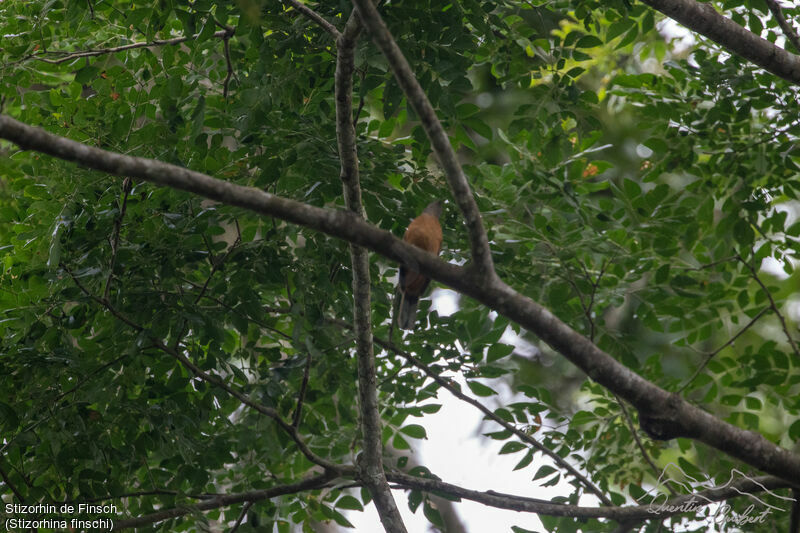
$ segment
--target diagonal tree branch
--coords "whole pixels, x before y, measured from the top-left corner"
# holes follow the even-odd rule
[[[358,462],[360,479],[364,482],[374,501],[381,521],[385,530],[391,533],[405,533],[406,529],[393,497],[383,469],[382,428],[378,402],[371,313],[369,258],[367,249],[351,242],[350,253],[353,275],[354,330],[356,341],[360,421],[363,451]],[[347,209],[362,221],[365,217],[365,211],[362,203],[356,139],[352,115],[352,103],[354,63],[354,50],[361,27],[356,16],[352,13],[344,31],[337,39],[337,56],[335,77],[336,127],[340,164],[340,177]]]
[[[336,39],[340,38],[340,33],[336,27],[321,16],[321,15],[298,0],[286,0],[286,2],[303,15],[314,22],[323,29],[332,35]]]
[[[490,282],[461,267],[447,263],[346,212],[315,207],[267,193],[258,189],[229,183],[192,170],[149,159],[127,156],[92,147],[29,126],[0,114],[0,136],[24,148],[31,149],[123,177],[128,176],[194,193],[216,201],[287,221],[363,246],[397,262],[410,257],[415,260],[420,272],[484,304],[530,331],[585,372],[595,381],[634,405],[642,413],[662,413],[673,426],[674,432],[661,438],[690,437],[705,443],[767,473],[786,479],[800,479],[800,456],[776,445],[757,433],[743,430],[719,419],[646,380],[617,361],[556,317],[548,310],[498,279]]]
[[[440,375],[429,366],[409,353],[397,347],[392,343],[376,338],[376,343],[406,359],[458,399],[467,403],[481,411],[485,416],[516,436],[521,440],[548,457],[575,478],[589,491],[596,495],[603,504],[609,506],[613,505],[606,495],[583,474],[560,456],[532,437],[514,425],[507,422],[477,400],[465,394],[448,380]]]
[[[703,35],[732,52],[748,60],[770,72],[792,83],[800,84],[800,57],[785,50],[753,33],[717,12],[711,3],[700,3],[694,0],[642,0],[643,3],[679,22],[689,29]]]
[[[751,264],[744,260],[741,256],[737,256],[738,261],[749,270],[751,276],[763,291],[769,302],[769,306],[780,321],[782,329],[795,355],[800,359],[800,350],[790,332],[784,316],[780,311],[769,289],[763,282],[759,276],[757,271]]]
[[[789,24],[784,15],[781,7],[777,0],[765,0],[770,11],[775,18],[782,30],[785,36],[793,45],[796,51],[800,52],[800,38],[794,28]]]
[[[444,171],[454,199],[465,219],[469,237],[473,263],[472,268],[488,280],[496,277],[486,231],[483,224],[481,215],[467,179],[451,145],[448,137],[431,104],[417,80],[411,67],[379,15],[371,0],[353,0],[360,19],[377,45],[386,57],[397,81],[419,117],[436,155]]]
[[[25,499],[16,487],[14,483],[12,483],[7,474],[5,470],[0,465],[0,478],[3,482],[11,491],[17,499],[19,503],[23,503],[26,501]]]

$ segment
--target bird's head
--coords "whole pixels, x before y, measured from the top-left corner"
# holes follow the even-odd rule
[[[443,200],[437,200],[427,205],[423,212],[432,215],[438,219],[441,215],[443,210]]]

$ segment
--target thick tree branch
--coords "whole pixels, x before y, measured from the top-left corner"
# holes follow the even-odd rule
[[[721,501],[767,490],[775,490],[793,486],[786,481],[770,476],[762,476],[754,478],[742,478],[723,487],[711,489],[691,494],[678,496],[665,501],[656,496],[652,498],[653,503],[639,506],[609,507],[587,507],[557,503],[545,500],[500,493],[493,491],[475,491],[432,478],[421,478],[402,473],[387,473],[388,480],[402,487],[430,492],[438,492],[484,504],[495,508],[580,519],[597,518],[606,518],[621,522],[646,521],[656,517],[660,519],[675,515],[693,511],[714,502]]]
[[[753,33],[717,12],[711,3],[700,3],[694,0],[642,0],[643,3],[659,11],[690,29],[708,38],[732,52],[748,60],[770,72],[786,80],[796,84],[800,83],[800,56],[794,55]]]
[[[455,201],[464,216],[469,236],[473,265],[477,272],[488,280],[496,277],[487,236],[478,207],[469,184],[445,131],[425,93],[416,78],[413,71],[382,20],[371,0],[353,0],[361,20],[375,42],[385,55],[397,81],[419,117],[436,155],[444,171]]]
[[[91,147],[23,124],[0,114],[0,136],[21,146],[119,176],[127,176],[194,193],[210,199],[288,221],[366,247],[398,263],[409,257],[415,260],[420,272],[486,305],[535,334],[600,384],[629,402],[642,412],[663,414],[677,426],[678,434],[694,438],[766,472],[787,480],[800,479],[800,456],[778,446],[756,433],[740,429],[694,406],[646,380],[617,361],[541,306],[499,280],[489,283],[463,268],[449,264],[369,224],[351,213],[314,207],[267,193],[256,188],[240,186],[180,167],[149,159],[126,156]]]
[[[712,503],[751,494],[757,494],[766,490],[771,491],[791,487],[786,481],[770,476],[763,476],[750,479],[743,478],[724,487],[711,489],[692,494],[679,496],[663,501],[654,496],[651,504],[633,506],[585,507],[489,491],[475,491],[436,479],[416,477],[404,473],[394,472],[386,475],[396,488],[400,488],[442,493],[455,498],[461,498],[497,508],[555,516],[561,516],[581,519],[604,518],[622,522],[642,522],[657,517],[661,519],[680,514],[694,511]],[[116,522],[114,531],[150,524],[185,515],[197,510],[201,511],[221,508],[241,503],[252,503],[282,495],[291,494],[328,487],[345,477],[355,475],[355,469],[345,468],[338,479],[333,472],[311,477],[297,483],[278,486],[266,489],[234,494],[213,496],[195,504],[163,510],[137,518]]]
[[[351,242],[350,251],[353,276],[354,330],[355,334],[358,374],[359,408],[362,433],[362,454],[359,458],[359,477],[370,492],[385,530],[390,533],[405,533],[406,529],[393,497],[383,469],[382,427],[377,394],[375,360],[371,324],[371,286],[368,249]],[[336,124],[341,176],[346,208],[361,220],[365,219],[365,211],[362,203],[356,141],[352,115],[352,102],[354,63],[354,52],[360,28],[356,15],[352,13],[345,30],[337,39],[337,57],[335,77]]]

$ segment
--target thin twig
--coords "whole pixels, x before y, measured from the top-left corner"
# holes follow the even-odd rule
[[[54,404],[70,394],[74,392],[93,377],[111,366],[112,366],[128,356],[128,354],[126,353],[117,357],[109,362],[102,365],[82,377],[78,382],[78,383],[68,390],[58,395],[51,403]]]
[[[223,98],[227,99],[228,95],[229,85],[230,80],[233,74],[233,70],[231,58],[230,53],[230,46],[229,42],[230,36],[226,35],[223,39],[223,46],[227,69],[226,77],[225,77],[223,85]]]
[[[91,49],[73,52],[50,51],[39,54],[32,54],[15,63],[32,58],[39,61],[51,64],[58,64],[85,57],[91,57],[105,55],[133,49],[144,48],[154,46],[166,46],[180,44],[197,38],[199,34],[180,37],[165,40],[157,39],[147,42],[140,42],[100,49]],[[226,30],[214,32],[213,37],[218,38],[226,38],[230,33]],[[44,54],[53,55],[65,54],[57,59],[49,59],[43,56]]]
[[[800,351],[798,347],[790,333],[785,319],[772,296],[771,292],[762,281],[754,267],[747,262],[739,255],[737,255],[737,259],[750,271],[752,277],[758,284],[764,292],[770,303],[770,307],[779,319],[784,333],[795,355],[800,359]]]
[[[294,428],[298,428],[300,422],[303,405],[309,379],[312,356],[310,349],[307,354],[301,386],[298,395],[297,404],[293,416],[292,425]]]
[[[579,261],[579,263],[583,271],[586,278],[591,285],[592,289],[589,302],[586,308],[586,315],[590,325],[590,340],[594,343],[595,331],[595,324],[591,315],[596,297],[596,293],[609,261],[604,260],[601,266],[600,272],[598,274],[596,280],[593,280],[588,270],[584,264]]]
[[[147,496],[158,496],[162,495],[173,496],[179,495],[183,497],[191,498],[201,500],[207,500],[217,498],[224,494],[218,493],[188,494],[176,490],[164,489],[146,490],[136,491],[114,495],[110,495],[91,498],[81,498],[81,501],[87,503],[94,503],[112,500],[116,500],[120,499]],[[65,500],[57,503],[69,503],[76,500]]]
[[[258,319],[253,317],[226,303],[217,297],[205,294],[201,297],[210,300],[253,323],[262,328],[279,335],[285,339],[292,340],[292,336]],[[264,307],[262,310],[266,313],[271,313],[286,314],[291,313],[291,308],[273,307]],[[195,288],[199,289],[200,285],[182,277],[183,282],[188,284]]]
[[[232,253],[241,242],[242,239],[238,221],[235,221],[235,224],[237,232],[237,236],[233,243],[231,244],[223,257],[213,263],[211,272],[210,272],[203,285],[200,292],[196,297],[194,302],[195,306],[204,296],[208,288],[210,282],[215,273],[219,270]]]
[[[175,518],[199,511],[210,510],[246,502],[257,502],[283,495],[294,494],[302,492],[324,488],[333,479],[338,475],[334,472],[326,472],[302,480],[298,482],[245,493],[222,495],[216,498],[200,502],[190,506],[182,506],[160,510],[153,513],[125,520],[115,521],[113,531],[129,529],[170,519]]]
[[[621,409],[627,425],[643,458],[647,462],[656,478],[660,476],[660,471],[650,457],[643,445],[636,430],[631,416],[623,400],[615,394],[614,395]],[[678,495],[671,485],[667,484],[667,488],[674,497]]]
[[[715,350],[707,354],[704,360],[689,379],[676,391],[676,395],[682,393],[697,377],[713,358],[724,349],[734,343],[739,336],[740,336],[756,323],[760,317],[770,310],[770,307],[766,307],[753,317],[748,324],[747,324],[731,338]]]
[[[240,514],[235,523],[231,529],[229,533],[235,533],[239,528],[243,520],[254,503],[253,501],[249,501],[245,503]]]
[[[10,480],[5,470],[0,466],[0,477],[3,481],[5,485],[9,488],[16,497],[19,503],[24,503],[25,500],[14,484]]]
[[[103,298],[107,300],[109,299],[111,285],[119,246],[120,234],[123,219],[126,213],[127,205],[127,201],[132,188],[133,180],[128,177],[123,180],[122,189],[123,187],[123,197],[119,213],[115,221],[113,235],[111,241],[111,247],[112,251],[109,266],[109,270],[105,285]]]
[[[211,270],[193,303],[196,306],[200,300],[204,297],[213,276],[222,266],[234,250],[241,242],[241,232],[237,221],[235,221],[237,233],[237,236],[233,243],[229,246],[224,256],[217,261],[211,254],[209,258],[212,265]],[[173,344],[173,349],[178,349],[187,331],[187,325],[188,321],[184,319],[178,334]],[[208,251],[211,253],[211,249]]]

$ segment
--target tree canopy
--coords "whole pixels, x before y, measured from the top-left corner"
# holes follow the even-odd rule
[[[141,2],[0,2],[0,322],[0,514],[3,518],[110,517],[118,529],[186,531],[318,531],[327,524],[349,525],[347,513],[375,504],[385,531],[406,531],[389,487],[407,491],[409,506],[441,531],[460,531],[440,513],[448,501],[472,500],[498,508],[537,514],[547,531],[707,531],[715,521],[721,530],[789,530],[800,517],[800,374],[797,255],[800,251],[800,42],[793,19],[800,9],[771,0],[698,3],[692,0],[378,2],[177,1]],[[502,486],[460,487],[437,475],[436,464],[418,464],[412,450],[443,401],[465,401],[485,416],[484,433],[531,474],[531,491],[563,483],[572,494],[545,500],[505,492]],[[415,331],[406,334],[392,325],[398,264],[407,264],[460,295],[456,312],[441,315],[423,298]],[[438,259],[400,241],[408,222],[435,199],[445,199],[443,252]],[[6,504],[72,504],[117,505],[116,513],[10,512]],[[688,45],[668,16],[694,31]],[[699,508],[678,508],[693,498]]]

